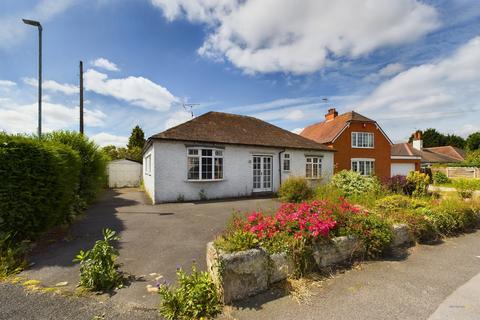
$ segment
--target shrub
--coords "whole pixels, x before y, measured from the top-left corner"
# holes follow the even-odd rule
[[[343,192],[345,196],[359,195],[363,195],[369,193],[374,193],[380,191],[380,184],[376,178],[372,176],[363,176],[358,173],[353,171],[343,170],[333,176],[331,182],[332,184]]]
[[[480,189],[480,180],[475,179],[461,178],[457,178],[452,180],[453,185],[454,187],[457,191],[460,196],[465,199],[468,198],[472,198],[473,192],[476,190]]]
[[[413,189],[412,195],[416,197],[422,197],[427,195],[427,190],[428,186],[430,183],[430,178],[427,174],[416,171],[413,171],[408,174],[407,178],[407,182],[412,184],[414,187],[414,191]]]
[[[443,184],[450,183],[450,179],[447,176],[447,175],[440,171],[435,171],[433,174],[433,180],[434,184]]]
[[[163,283],[159,288],[159,294],[163,297],[159,309],[160,314],[164,317],[169,320],[209,319],[213,318],[222,311],[222,306],[219,293],[215,285],[207,272],[199,272],[193,263],[191,275],[186,274],[181,268],[177,269],[178,288],[173,288]]]
[[[280,187],[279,192],[279,198],[284,202],[288,202],[299,203],[308,200],[313,196],[313,192],[308,183],[306,179],[301,177],[290,177],[285,181],[284,181]]]
[[[80,279],[79,286],[83,287],[89,290],[96,291],[106,291],[123,285],[123,277],[121,273],[118,269],[118,265],[115,263],[119,252],[112,246],[111,242],[121,239],[116,234],[116,232],[106,228],[103,232],[103,240],[98,240],[91,250],[83,251],[82,249],[73,261],[80,263]]]
[[[363,213],[359,214],[351,215],[346,225],[346,230],[347,234],[355,234],[362,240],[367,256],[371,258],[374,258],[382,254],[382,253],[388,246],[391,242],[393,237],[392,234],[392,227],[388,222],[377,215],[373,214],[367,214]]]
[[[81,162],[79,186],[77,191],[83,203],[83,207],[92,201],[106,184],[106,170],[108,158],[96,144],[85,136],[76,132],[66,131],[58,131],[44,135],[44,139],[66,145],[77,151],[80,156]]]
[[[394,175],[396,176],[384,178],[382,181],[383,186],[389,191],[397,193],[408,193],[407,186],[407,181],[406,176],[402,175]]]
[[[76,152],[67,146],[58,143],[41,141],[32,138],[0,134],[0,233],[12,234],[17,241],[33,238],[52,227],[69,221],[75,210],[78,199],[76,194],[78,187],[80,164],[80,159]]]
[[[258,247],[259,241],[255,234],[245,231],[241,230],[237,230],[222,237],[217,238],[214,242],[215,247],[230,253],[252,249]]]
[[[0,237],[0,280],[3,278],[21,271],[26,267],[25,255],[27,251],[28,247],[26,243],[22,242],[19,243],[11,240],[14,238],[10,235],[4,235]]]

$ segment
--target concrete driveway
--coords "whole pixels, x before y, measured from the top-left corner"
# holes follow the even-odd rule
[[[150,205],[143,192],[137,189],[118,189],[107,191],[88,211],[85,218],[72,226],[68,235],[61,240],[44,247],[37,248],[28,260],[34,265],[22,274],[28,278],[41,281],[42,285],[51,286],[64,281],[68,281],[67,289],[74,290],[78,282],[79,268],[72,260],[80,249],[90,249],[96,240],[101,238],[101,229],[110,228],[117,231],[122,238],[117,245],[120,252],[119,262],[123,264],[122,270],[143,279],[133,282],[126,288],[120,290],[112,297],[112,301],[138,308],[156,308],[159,300],[158,294],[147,293],[146,284],[155,284],[155,273],[163,276],[169,282],[174,281],[176,266],[182,266],[186,269],[190,268],[192,260],[196,260],[199,267],[205,269],[205,257],[206,243],[212,240],[223,230],[233,210],[245,212],[261,209],[268,211],[274,211],[280,204],[274,199],[254,199],[197,203],[185,203]]]

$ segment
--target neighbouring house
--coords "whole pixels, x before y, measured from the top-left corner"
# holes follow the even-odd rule
[[[333,173],[333,159],[334,149],[252,117],[216,112],[209,112],[189,121],[152,136],[148,139],[143,152],[143,177],[145,189],[155,203],[189,200],[216,199],[220,198],[249,196],[257,194],[276,192],[283,181],[290,176],[300,176],[305,177],[313,182],[328,181]]]
[[[305,128],[300,135],[335,149],[334,160],[335,173],[342,170],[352,170],[360,173],[363,175],[376,175],[382,178],[391,176],[391,150],[392,142],[382,129],[377,122],[353,111],[339,115],[335,108],[331,108],[325,116],[325,121],[311,125]]]
[[[446,146],[423,148],[422,131],[419,130],[414,133],[414,137],[412,143],[399,143],[392,146],[392,160],[394,155],[400,157],[407,157],[419,159],[420,163],[415,163],[416,170],[419,170],[419,166],[424,167],[430,167],[435,164],[443,164],[460,162],[464,160],[466,155],[464,150],[451,146]]]

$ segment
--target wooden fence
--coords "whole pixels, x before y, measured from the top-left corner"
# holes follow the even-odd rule
[[[472,167],[439,167],[435,168],[431,168],[433,172],[437,171],[442,172],[447,175],[448,178],[480,178],[480,168]]]

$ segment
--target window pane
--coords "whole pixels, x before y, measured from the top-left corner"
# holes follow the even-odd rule
[[[308,163],[306,165],[306,176],[307,178],[311,178],[312,176],[312,165]]]
[[[315,164],[313,166],[313,173],[312,177],[316,178],[317,176],[318,178],[318,166],[319,165]]]
[[[198,180],[199,178],[199,158],[197,157],[188,157],[188,179],[194,180]]]
[[[221,150],[216,150],[215,152],[215,156],[223,156],[223,151]]]
[[[355,147],[357,146],[356,141],[356,133],[352,132],[351,136],[352,142],[352,146]]]
[[[290,154],[284,154],[284,158],[290,158]]]
[[[359,161],[359,171],[361,175],[365,175],[365,162],[363,161]]]
[[[198,151],[200,150],[197,149],[189,149],[188,152],[189,155],[198,155]]]
[[[283,166],[284,164],[284,171],[289,171],[290,169],[290,160],[288,159],[284,159]]]
[[[215,179],[223,179],[223,158],[216,158],[215,161],[215,171],[214,176],[215,174]]]
[[[358,162],[354,161],[353,163],[352,161],[352,171],[358,172]]]
[[[202,156],[212,156],[212,150],[210,149],[202,149]]]
[[[212,169],[212,158],[208,157],[202,157],[201,160],[201,168],[202,170],[201,179],[212,179],[213,174]],[[211,154],[211,150],[203,150],[202,151],[203,154],[203,151],[210,151]]]

